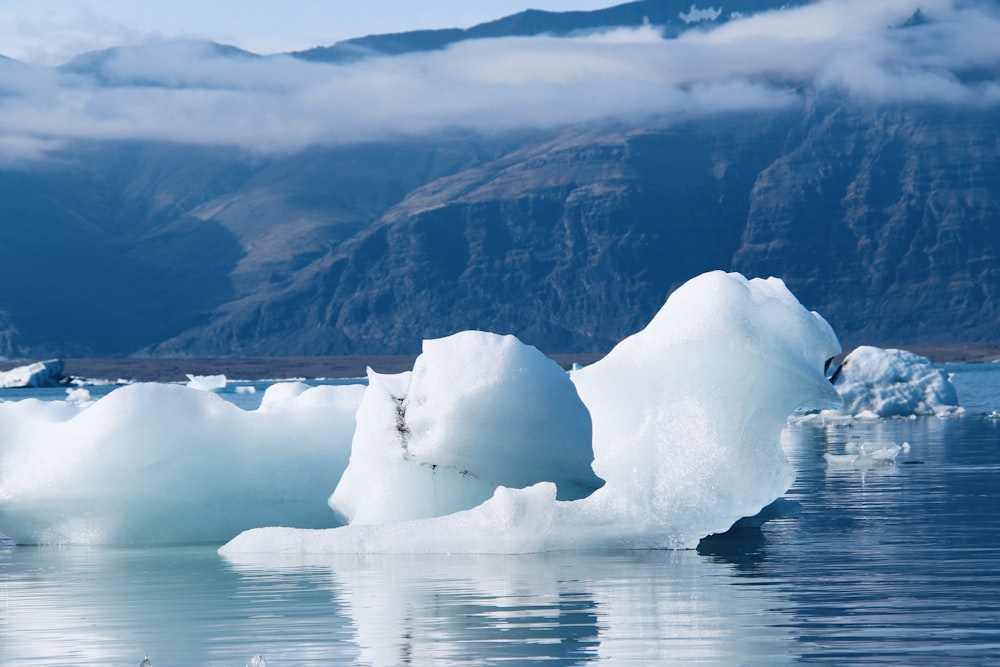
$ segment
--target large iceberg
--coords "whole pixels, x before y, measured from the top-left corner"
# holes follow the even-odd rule
[[[877,348],[872,346],[860,346],[847,355],[835,376],[834,386],[844,403],[843,412],[852,415],[883,418],[922,415],[946,416],[961,413],[958,396],[947,372],[933,365],[929,359],[906,350]]]
[[[137,384],[121,387],[90,405],[29,399],[0,403],[0,532],[23,544],[147,544],[221,542],[250,527],[273,524],[319,527],[338,525],[324,500],[347,464],[356,411],[364,389],[361,385],[309,387],[301,384],[281,384],[270,387],[257,410],[245,411],[216,395],[177,385]]]
[[[498,486],[521,488],[543,481],[556,483],[559,499],[581,498],[603,484],[592,471],[592,431],[590,415],[565,372],[551,359],[514,337],[468,330],[445,338],[424,341],[422,354],[416,359],[412,372],[389,376],[368,372],[369,385],[358,412],[358,424],[352,446],[350,462],[329,501],[331,507],[353,524],[384,523],[443,515],[471,508],[490,498]]]
[[[245,532],[220,549],[224,555],[269,552],[431,552],[510,553],[570,549],[694,547],[701,536],[724,531],[741,517],[752,515],[785,492],[793,476],[780,444],[780,434],[788,414],[803,403],[840,401],[824,373],[825,363],[841,351],[835,334],[821,316],[806,310],[777,278],[748,280],[740,275],[715,272],[697,277],[675,291],[647,328],[622,342],[603,360],[573,374],[573,381],[593,420],[593,470],[607,483],[581,500],[558,500],[556,480],[548,479],[522,489],[499,486],[488,500],[474,507],[442,516],[378,523],[359,523],[328,530],[261,528]],[[476,412],[452,411],[444,421],[432,410],[428,416],[451,432],[466,434],[461,440],[443,432],[434,444],[437,454],[454,454],[458,467],[483,454],[469,444],[486,442],[490,429],[478,433]],[[375,409],[358,412],[358,432],[388,434],[401,423],[388,402],[406,382],[398,377],[368,390],[382,392]],[[513,469],[535,465],[521,450],[491,449],[483,462],[486,469]],[[461,382],[470,370],[463,359],[438,354],[434,373]],[[426,506],[427,485],[398,486],[391,502],[398,507],[410,502]],[[458,482],[434,486],[434,493],[466,499],[465,490]],[[374,465],[349,483],[356,487],[379,483]],[[517,401],[496,386],[495,401]]]

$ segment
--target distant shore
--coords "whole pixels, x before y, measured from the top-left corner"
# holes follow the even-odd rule
[[[312,379],[320,378],[337,379],[364,377],[368,366],[381,373],[396,373],[412,369],[416,355],[358,355],[354,356],[280,357],[144,358],[64,358],[64,372],[66,376],[107,380],[125,380],[145,382],[178,382],[187,380],[187,375],[210,375],[223,374],[232,380],[287,379],[299,378]],[[897,346],[929,358],[936,363],[962,362],[989,362],[1000,359],[1000,344],[955,344],[951,345],[927,345]],[[604,355],[595,353],[549,355],[561,366],[568,369],[575,363],[586,365],[598,360]],[[36,360],[1,360],[1,372]],[[845,351],[850,351],[854,346],[845,345]]]
[[[412,369],[416,355],[374,355],[366,356],[279,357],[149,358],[64,358],[64,374],[71,377],[107,380],[125,380],[145,382],[172,382],[187,381],[187,375],[225,375],[232,380],[291,379],[297,378],[314,379],[318,378],[337,379],[365,377],[368,366],[380,373],[396,373]],[[603,355],[581,354],[551,355],[555,361],[566,369],[574,363],[592,363]],[[37,360],[0,361],[0,371],[8,370]]]

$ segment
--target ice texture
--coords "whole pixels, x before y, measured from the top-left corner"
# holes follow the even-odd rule
[[[522,343],[515,337],[467,330],[445,338],[424,341],[422,354],[416,359],[413,371],[390,376],[368,371],[368,387],[358,413],[358,421],[349,464],[329,501],[331,507],[353,524],[377,524],[444,515],[476,506],[491,497],[498,486],[521,488],[546,480],[555,483],[560,500],[584,497],[604,483],[592,472],[592,431],[590,415],[564,370],[535,348]]]
[[[779,440],[787,416],[803,403],[840,403],[824,373],[825,361],[841,352],[837,338],[823,318],[806,310],[777,278],[748,280],[741,275],[712,272],[695,278],[675,291],[645,330],[625,339],[600,362],[572,373],[572,379],[593,420],[593,470],[607,483],[583,499],[559,501],[556,484],[550,479],[519,490],[502,485],[482,504],[446,515],[383,523],[358,523],[329,530],[262,528],[244,532],[221,549],[222,554],[367,552],[430,553],[517,553],[570,549],[695,547],[700,537],[725,530],[742,517],[753,515],[786,491],[793,477]],[[373,380],[382,398],[358,411],[358,433],[380,433],[388,440],[399,423],[389,401],[414,380],[404,376]],[[494,448],[483,454],[485,469],[510,470],[533,465],[521,452]],[[454,378],[453,392],[474,372],[462,358],[440,355],[441,377]],[[393,504],[428,502],[410,494],[427,492],[427,486],[403,485]],[[471,429],[469,445],[488,442],[489,429],[476,436],[476,420],[459,413],[462,429]],[[374,465],[350,484],[380,484]],[[432,407],[428,416],[445,428],[450,422]],[[448,495],[465,493],[457,485],[435,489]],[[451,441],[442,438],[436,447],[447,450]]]
[[[59,386],[65,379],[63,373],[64,365],[61,360],[48,360],[33,363],[6,371],[0,371],[0,388],[23,388],[52,387]]]
[[[119,388],[88,406],[30,399],[0,404],[0,531],[22,544],[147,544],[223,542],[245,529],[260,525],[333,526],[338,524],[324,501],[348,462],[355,413],[364,390],[363,386],[270,387],[257,411],[244,411],[215,394],[178,385],[136,384]]]
[[[860,346],[847,355],[836,378],[834,386],[844,402],[843,411],[851,415],[879,418],[931,415],[943,416],[957,414],[961,411],[956,390],[947,372],[934,366],[927,358],[905,350]]]
[[[207,376],[187,374],[188,380],[187,386],[191,388],[206,391],[218,391],[223,390],[227,386],[228,380],[226,376],[222,374],[214,375],[205,375]]]

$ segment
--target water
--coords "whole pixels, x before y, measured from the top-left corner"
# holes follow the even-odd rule
[[[138,665],[147,654],[154,666],[244,665],[255,655],[264,655],[270,667],[293,665],[639,664],[660,665],[1000,665],[1000,421],[989,415],[1000,408],[1000,366],[952,366],[966,415],[960,418],[789,425],[783,438],[799,476],[777,508],[779,516],[761,527],[705,540],[698,550],[495,556],[346,556],[224,560],[210,546],[139,549],[21,547],[0,551],[0,665]],[[863,467],[829,467],[821,455],[859,444],[910,443],[895,463]]]

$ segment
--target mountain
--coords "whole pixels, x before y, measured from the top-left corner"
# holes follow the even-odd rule
[[[542,35],[564,36],[589,31],[641,26],[647,24],[658,26],[666,33],[676,35],[700,20],[693,15],[696,5],[687,0],[639,0],[599,10],[555,12],[530,9],[510,16],[464,29],[421,30],[395,34],[373,35],[343,41],[327,47],[319,47],[293,53],[295,57],[305,60],[324,62],[347,62],[375,55],[394,55],[439,49],[468,40],[517,36],[522,37]],[[717,16],[713,20],[721,23],[731,19],[735,13],[750,14],[779,7],[805,4],[805,0],[791,0],[777,4],[772,0],[741,0],[736,9],[719,8]]]
[[[484,132],[450,129],[269,153],[220,145],[110,138],[72,141],[31,166],[0,164],[0,357],[154,355],[243,356],[416,353],[422,339],[472,328],[515,334],[546,352],[601,352],[646,323],[673,289],[700,272],[717,269],[783,278],[802,302],[826,316],[845,343],[908,346],[995,342],[1000,314],[1000,111],[996,105],[922,102],[861,104],[795,83],[808,103],[706,114],[666,115]],[[689,8],[648,0],[596,12],[526,13],[452,34],[559,34],[654,17],[658,6],[670,20]],[[163,87],[171,72],[143,80],[142,52],[119,60],[108,53],[83,57],[62,70],[119,87],[125,75]],[[425,33],[392,36],[402,49],[419,50]],[[996,64],[982,58],[974,79],[991,85]],[[237,62],[256,60],[251,54],[198,44]],[[110,62],[130,62],[130,69],[106,68]]]

